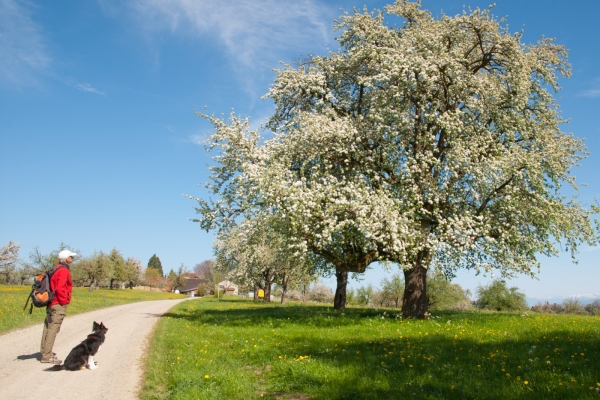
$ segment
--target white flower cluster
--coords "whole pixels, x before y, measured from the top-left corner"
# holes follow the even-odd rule
[[[449,272],[462,267],[485,271],[499,268],[504,276],[519,273],[534,274],[537,254],[556,255],[556,243],[562,242],[574,252],[580,242],[595,243],[590,211],[559,193],[564,182],[576,188],[571,170],[587,153],[582,141],[562,132],[558,106],[550,90],[558,91],[557,75],[570,75],[566,49],[545,38],[533,46],[521,43],[521,34],[511,34],[486,9],[435,19],[415,3],[400,1],[386,10],[407,20],[399,30],[385,26],[382,13],[358,13],[342,15],[337,27],[341,31],[340,50],[323,57],[316,56],[297,66],[283,66],[267,95],[277,106],[269,124],[271,139],[262,141],[259,132],[250,132],[247,121],[232,116],[228,122],[208,116],[216,130],[207,147],[220,150],[210,186],[220,198],[211,205],[199,199],[202,226],[207,229],[232,223],[236,215],[252,218],[252,212],[268,213],[288,236],[288,243],[298,254],[318,254],[338,268],[361,273],[373,261],[386,260],[398,263],[406,270],[429,267],[431,262]]]

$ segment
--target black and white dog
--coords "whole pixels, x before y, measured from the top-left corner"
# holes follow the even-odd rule
[[[65,369],[73,371],[85,369],[86,364],[89,369],[96,369],[97,367],[94,361],[94,357],[105,340],[105,335],[108,330],[102,323],[93,322],[93,333],[91,334],[83,341],[78,345],[72,349],[65,360],[63,365]]]

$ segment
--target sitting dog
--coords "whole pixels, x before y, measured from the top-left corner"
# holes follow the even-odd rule
[[[108,330],[102,323],[93,322],[93,333],[89,335],[86,339],[72,349],[65,360],[63,365],[65,369],[73,371],[85,369],[86,364],[89,369],[96,369],[97,367],[94,361],[94,357],[105,340],[105,335]]]

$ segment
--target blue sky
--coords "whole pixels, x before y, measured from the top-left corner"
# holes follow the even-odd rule
[[[12,240],[20,243],[23,258],[36,246],[47,253],[64,241],[87,256],[96,250],[118,249],[126,256],[136,256],[144,265],[155,252],[167,271],[182,264],[190,268],[212,255],[213,234],[202,231],[188,219],[195,218],[194,203],[181,194],[203,197],[209,159],[200,144],[211,127],[193,113],[195,108],[217,114],[228,114],[233,107],[238,114],[249,115],[258,126],[273,110],[271,102],[261,99],[274,79],[271,69],[281,61],[290,63],[308,53],[324,54],[337,48],[331,22],[343,12],[355,7],[382,8],[387,1],[252,0],[96,0],[61,2],[0,0],[0,171],[2,177],[0,203],[0,246]],[[493,14],[507,17],[510,31],[525,30],[524,41],[535,42],[544,35],[568,47],[574,76],[561,81],[560,103],[564,117],[571,119],[563,129],[587,140],[590,155],[575,172],[579,183],[588,183],[580,192],[580,201],[588,205],[599,197],[600,133],[599,13],[600,2],[593,0],[555,1],[550,2],[499,0]],[[539,281],[524,277],[510,281],[531,297],[567,296],[585,293],[599,293],[600,271],[596,258],[600,253],[594,248],[583,247],[576,266],[566,255],[554,260],[543,259]],[[487,7],[490,1],[423,0],[422,5],[438,16],[441,9],[448,15],[458,14],[466,7]],[[472,290],[492,279],[462,271],[454,281]],[[351,282],[352,288],[369,282],[377,286],[386,273],[378,267],[366,273],[362,282]]]

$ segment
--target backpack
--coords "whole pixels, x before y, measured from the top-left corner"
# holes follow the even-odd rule
[[[29,302],[31,299],[31,304],[29,314],[32,313],[33,306],[40,307],[46,307],[54,300],[54,291],[50,291],[50,280],[52,275],[59,269],[65,267],[61,265],[58,268],[47,271],[35,276],[31,292],[28,296],[26,303],[23,309],[24,311],[26,309]]]

